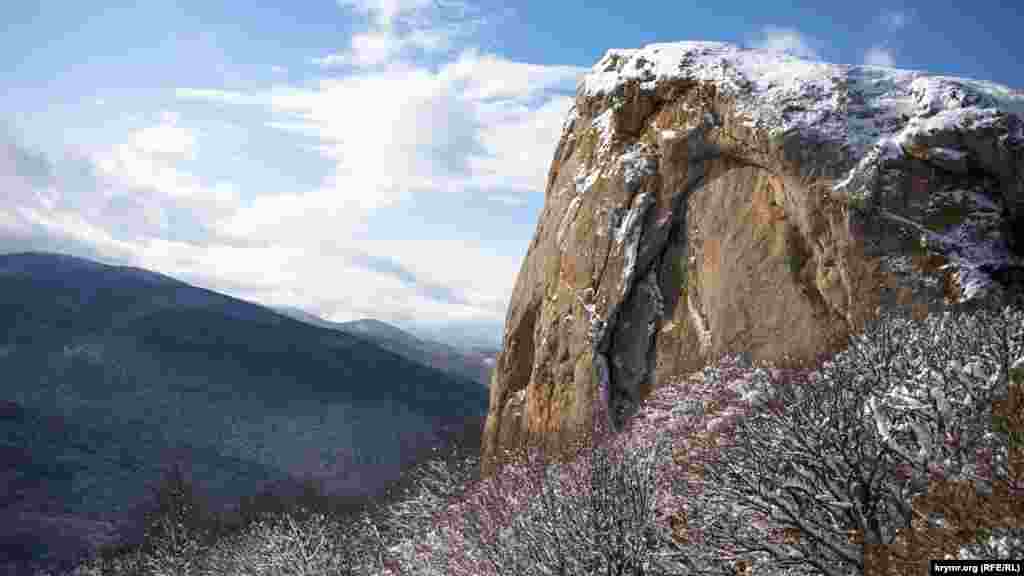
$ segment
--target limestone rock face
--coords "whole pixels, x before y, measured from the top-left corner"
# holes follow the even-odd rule
[[[724,353],[746,352],[754,361],[801,362],[833,349],[872,316],[886,293],[879,288],[886,277],[896,276],[925,301],[974,298],[990,289],[993,277],[1022,270],[1017,253],[1024,251],[1024,94],[995,84],[884,68],[834,65],[720,43],[690,42],[609,51],[581,82],[552,161],[543,211],[516,282],[506,320],[503,347],[491,377],[489,411],[483,437],[484,471],[492,470],[503,451],[529,438],[557,449],[591,429],[598,418],[620,427],[640,400],[660,383],[696,370]]]

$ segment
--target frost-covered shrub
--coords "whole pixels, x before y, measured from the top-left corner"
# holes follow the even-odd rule
[[[353,515],[335,516],[325,513],[332,503],[331,498],[308,489],[296,499],[283,495],[268,494],[259,507],[268,506],[277,512],[252,509],[245,515],[248,519],[241,524],[206,513],[192,485],[176,465],[155,489],[153,504],[145,515],[143,544],[136,546],[125,546],[116,551],[107,550],[77,567],[73,576],[109,575],[114,576],[214,575],[339,575],[372,574],[380,571],[378,548],[370,522]],[[323,505],[324,511],[291,507],[295,503],[307,501]]]
[[[196,493],[193,485],[186,477],[181,465],[175,464],[166,473],[161,483],[154,487],[152,507],[145,514],[143,556],[143,565],[146,569],[146,573],[154,576],[199,574],[198,560],[212,539],[212,519],[204,503]]]
[[[501,503],[481,500],[482,506],[471,511],[469,516],[475,547],[488,558],[497,574],[659,574],[670,568],[664,553],[674,551],[675,546],[655,521],[654,492],[657,484],[655,473],[658,460],[668,457],[662,445],[650,445],[621,452],[607,446],[598,447],[571,464],[553,466],[544,470],[537,479],[535,496],[524,503],[512,521],[497,533],[492,532],[498,523],[486,526],[495,517],[489,514],[490,508]]]
[[[1013,482],[1008,465],[1006,437],[992,431],[992,402],[1006,394],[1008,368],[1024,354],[1024,315],[1019,308],[1005,307],[931,315],[919,323],[894,313],[886,313],[862,335],[852,339],[848,348],[811,371],[761,371],[772,392],[757,403],[740,402],[734,394],[726,400],[730,409],[713,428],[712,450],[688,455],[690,468],[699,471],[684,505],[690,554],[711,573],[730,574],[740,560],[769,573],[842,574],[897,573],[924,559],[903,545],[912,526],[921,526],[919,499],[935,487],[961,483],[983,495]],[[954,537],[930,541],[929,555],[940,545],[956,555]],[[933,517],[921,530],[941,521]]]
[[[656,519],[655,496],[657,463],[668,458],[664,445],[646,444],[629,448],[604,446],[589,448],[571,462],[556,463],[545,459],[536,450],[524,450],[520,457],[505,465],[498,475],[476,483],[458,497],[443,502],[435,497],[455,484],[443,481],[431,488],[425,484],[419,495],[398,508],[392,520],[396,519],[409,529],[403,542],[390,549],[400,571],[411,574],[523,574],[626,574],[631,575],[681,573],[682,563],[677,545]]]
[[[205,571],[212,574],[322,576],[368,574],[373,557],[354,536],[360,525],[344,525],[321,514],[315,513],[299,519],[289,514],[274,519],[256,522],[241,534],[222,540],[209,553],[203,562]]]

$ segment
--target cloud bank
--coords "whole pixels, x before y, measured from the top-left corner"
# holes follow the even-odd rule
[[[895,67],[895,55],[892,50],[881,45],[871,46],[866,52],[863,59],[864,64],[872,66],[891,67]]]
[[[771,25],[763,28],[758,36],[750,43],[756,48],[788,53],[798,57],[815,60],[819,58],[817,47],[821,43],[795,29]]]
[[[875,43],[864,52],[862,61],[865,65],[887,67],[896,67],[898,51],[890,45],[892,40],[898,41],[903,31],[913,23],[914,16],[911,12],[900,10],[883,10],[876,18],[877,29],[885,33],[889,38],[885,41]]]
[[[318,186],[254,191],[208,169],[221,163],[217,130],[205,130],[182,109],[158,112],[108,147],[57,159],[36,154],[7,134],[0,158],[0,184],[13,193],[0,206],[0,250],[51,249],[153,269],[206,287],[274,306],[296,306],[338,321],[370,316],[399,324],[489,326],[497,341],[521,255],[459,237],[459,214],[451,214],[452,234],[391,240],[386,233],[369,234],[367,220],[415,197],[466,197],[490,203],[493,211],[517,210],[543,192],[548,162],[583,68],[520,63],[476,48],[473,33],[487,19],[471,4],[420,0],[350,0],[339,2],[339,15],[365,19],[366,30],[354,33],[340,52],[310,57],[310,72],[320,76],[299,84],[281,83],[285,70],[276,70],[278,82],[264,89],[237,90],[221,86],[181,86],[173,93],[179,103],[221,114],[248,113],[245,135],[268,134],[269,144],[296,149],[328,167]]]

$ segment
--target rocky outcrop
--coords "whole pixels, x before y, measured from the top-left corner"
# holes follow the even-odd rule
[[[551,164],[542,214],[517,280],[506,318],[503,349],[493,372],[483,446],[485,472],[493,468],[503,450],[531,438],[556,449],[593,428],[597,418],[620,427],[640,400],[661,382],[697,369],[722,354],[740,352],[754,359],[785,364],[810,360],[836,347],[873,315],[887,293],[879,288],[888,277],[898,277],[922,302],[972,298],[991,290],[992,278],[1010,277],[1022,262],[1013,253],[1024,248],[1024,95],[995,84],[881,68],[832,65],[718,43],[680,43],[610,51],[581,82]]]

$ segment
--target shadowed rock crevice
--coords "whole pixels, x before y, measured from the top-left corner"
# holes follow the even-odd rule
[[[611,308],[606,326],[595,343],[595,370],[597,374],[607,374],[607,381],[600,383],[608,398],[603,399],[608,411],[609,423],[613,430],[620,430],[642,400],[653,388],[657,361],[657,338],[666,309],[662,288],[664,281],[659,275],[666,252],[670,246],[669,240],[685,234],[688,200],[705,183],[706,163],[720,156],[722,152],[717,145],[706,141],[707,133],[719,124],[713,112],[702,118],[701,124],[686,135],[686,154],[663,155],[662,162],[685,162],[686,182],[668,200],[668,210],[657,221],[645,213],[645,224],[639,233],[636,261],[637,272],[625,288],[622,299]]]

